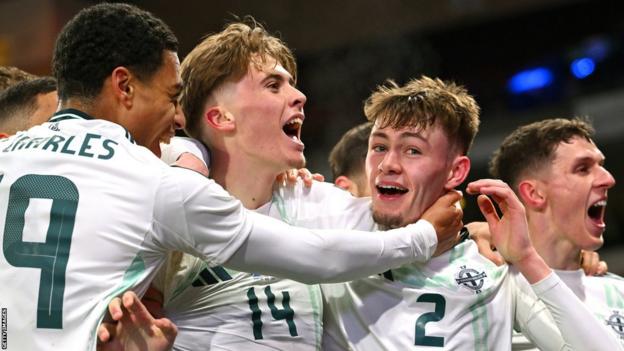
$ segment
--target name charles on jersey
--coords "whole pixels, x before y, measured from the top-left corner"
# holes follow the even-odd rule
[[[61,153],[105,160],[111,159],[115,153],[114,146],[119,144],[115,140],[103,138],[100,134],[87,133],[82,136],[70,136],[66,138],[60,135],[54,135],[46,137],[19,136],[9,139],[4,139],[4,143],[0,142],[0,148],[1,152],[11,152],[19,150],[34,149],[38,149],[53,152],[57,152]]]

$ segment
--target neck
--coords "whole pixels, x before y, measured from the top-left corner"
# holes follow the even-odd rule
[[[281,172],[272,170],[266,166],[252,160],[237,158],[235,154],[225,152],[216,148],[211,148],[211,164],[210,175],[215,181],[222,186],[232,195],[240,200],[246,209],[256,209],[269,202],[271,199],[276,176]]]
[[[580,263],[580,257],[581,249],[577,247],[564,236],[560,233],[556,233],[557,229],[538,215],[528,213],[531,238],[533,245],[538,253],[550,268],[560,270],[577,270],[581,268]]]
[[[99,119],[107,120],[115,123],[120,124],[120,120],[111,108],[112,104],[102,100],[102,98],[90,100],[74,98],[70,98],[61,102],[60,109],[75,109],[83,112],[94,118]]]

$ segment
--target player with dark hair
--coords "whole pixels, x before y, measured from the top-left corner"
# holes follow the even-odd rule
[[[615,180],[604,165],[605,157],[593,141],[594,130],[588,120],[555,118],[541,121],[522,126],[507,136],[490,161],[490,173],[508,183],[514,190],[526,208],[532,243],[539,254],[561,279],[592,312],[600,321],[601,326],[611,332],[624,346],[622,326],[624,311],[624,279],[611,273],[604,276],[586,276],[581,268],[581,251],[596,251],[603,243],[602,234],[606,227],[605,219],[608,190],[615,185]]]
[[[365,170],[365,162],[368,149],[368,141],[372,127],[372,123],[367,122],[352,128],[346,132],[332,149],[329,158],[329,162],[332,172],[334,183],[339,187],[348,191],[357,197],[370,196],[370,190]]]
[[[58,100],[56,92],[56,82],[54,78],[50,77],[41,77],[15,84],[4,91],[0,93],[0,136],[6,136],[14,134],[18,131],[27,129],[32,126],[40,124],[48,120],[55,112],[58,104]]]

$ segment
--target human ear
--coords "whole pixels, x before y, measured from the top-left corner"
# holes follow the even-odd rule
[[[470,160],[466,155],[462,155],[456,157],[453,161],[452,166],[447,177],[447,180],[445,184],[445,189],[448,190],[453,189],[460,185],[466,178],[470,169]]]
[[[212,128],[222,131],[231,131],[235,129],[235,119],[233,115],[226,110],[219,106],[213,106],[206,111],[204,115],[204,121]]]
[[[535,209],[540,210],[546,205],[546,197],[544,192],[542,189],[542,184],[538,180],[532,179],[521,181],[518,185],[518,195],[519,197],[526,207]]]

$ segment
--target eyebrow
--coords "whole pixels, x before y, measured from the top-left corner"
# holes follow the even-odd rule
[[[421,140],[426,143],[429,144],[428,140],[424,137],[420,134],[422,133],[405,131],[406,132],[401,132],[400,137],[400,139],[412,138],[416,138]],[[382,138],[387,139],[389,138],[387,134],[385,132],[381,131],[377,130],[379,131],[374,131],[371,135],[371,137],[378,137]]]
[[[604,155],[600,154],[600,156],[598,160],[597,161],[594,157],[585,155],[585,156],[578,157],[573,160],[573,165],[576,165],[586,163],[591,163],[595,162],[599,164],[600,165],[604,165],[606,158]]]

